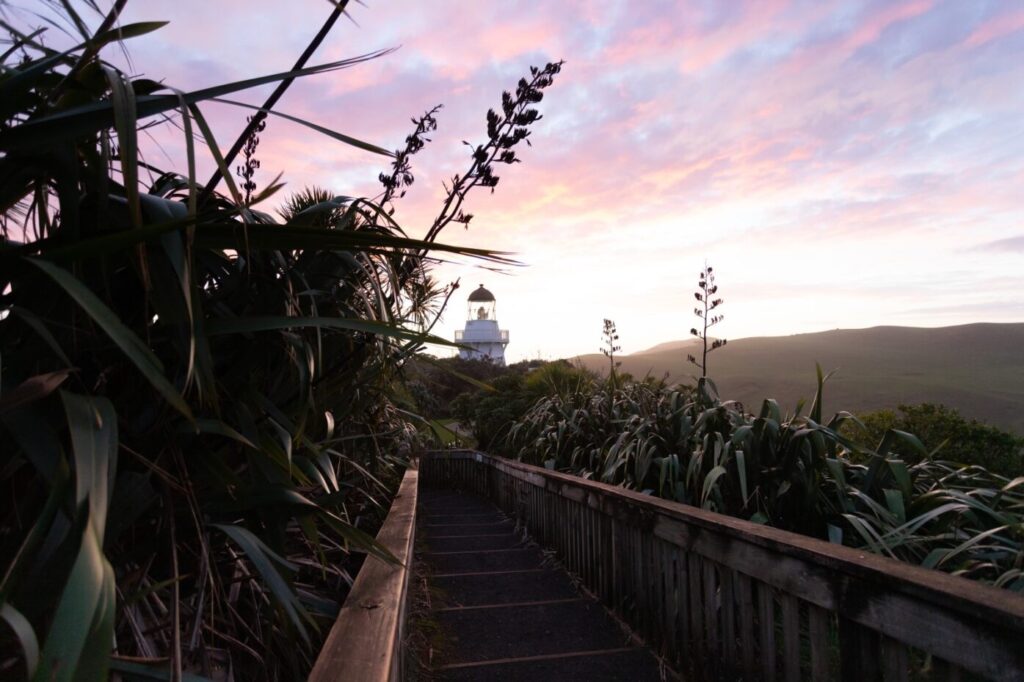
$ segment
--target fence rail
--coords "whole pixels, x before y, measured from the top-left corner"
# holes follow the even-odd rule
[[[405,631],[407,598],[413,553],[419,472],[410,467],[406,472],[387,517],[376,539],[395,556],[400,563],[390,563],[372,556],[367,557],[315,663],[309,682],[388,682],[404,679],[403,639]]]
[[[421,459],[420,475],[423,485],[469,489],[490,498],[525,527],[539,543],[555,550],[566,568],[688,679],[904,681],[912,679],[960,680],[963,673],[995,680],[1024,681],[1024,596],[842,546],[642,495],[635,492],[475,452],[432,452]]]

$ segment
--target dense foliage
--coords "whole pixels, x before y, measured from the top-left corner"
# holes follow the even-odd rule
[[[421,416],[432,418],[452,417],[452,403],[466,393],[493,393],[491,383],[504,375],[524,373],[539,361],[528,361],[511,365],[506,367],[486,360],[476,359],[465,359],[457,356],[442,358],[422,354],[404,366],[405,385],[409,388],[411,403]]]
[[[524,461],[655,494],[676,501],[899,558],[1024,592],[1024,477],[1011,479],[981,468],[930,458],[920,441],[909,433],[889,428],[871,447],[861,446],[842,434],[858,420],[844,411],[825,421],[822,403],[824,380],[819,370],[818,391],[808,414],[784,414],[775,400],[765,400],[758,414],[748,413],[741,404],[720,400],[711,381],[702,379],[694,389],[631,382],[620,386],[591,381],[572,393],[543,397],[510,428],[504,445]],[[897,448],[917,453],[913,461],[899,456]]]
[[[509,428],[541,398],[545,396],[571,394],[593,381],[594,375],[563,360],[553,362],[527,361],[511,365],[489,381],[488,386],[462,392],[451,401],[449,413],[472,435],[477,447],[496,454],[511,454],[505,446],[505,438]],[[484,361],[472,361],[482,364],[491,364]]]
[[[941,405],[925,403],[918,405],[899,405],[896,410],[885,409],[859,415],[859,427],[843,430],[851,439],[862,445],[878,442],[887,431],[894,429],[913,433],[918,436],[932,456],[961,465],[976,465],[998,474],[1012,478],[1024,475],[1024,439],[985,423],[963,417],[957,410]],[[898,444],[895,451],[904,460],[915,463],[921,461],[925,455],[914,449]]]
[[[101,57],[110,45],[160,28],[160,22],[117,26],[122,1],[104,16],[94,2],[85,4],[102,19],[96,30],[67,3],[52,2],[60,21],[80,32],[80,44],[63,53],[45,46],[40,35],[3,23],[10,37],[0,68],[0,359],[0,480],[4,487],[0,541],[0,677],[47,680],[106,679],[109,672],[180,679],[183,672],[248,679],[303,679],[352,576],[354,553],[379,552],[371,535],[418,434],[395,400],[401,369],[431,338],[427,333],[450,291],[435,285],[429,271],[435,253],[459,254],[501,262],[493,253],[442,245],[435,239],[446,225],[471,219],[461,210],[467,191],[497,184],[494,164],[515,162],[514,150],[540,117],[535,108],[560,65],[533,69],[487,118],[487,141],[472,149],[468,170],[457,178],[424,240],[410,239],[392,219],[391,204],[413,180],[409,161],[434,125],[434,110],[419,119],[403,150],[395,153],[318,126],[330,138],[385,157],[392,165],[377,200],[345,197],[313,188],[290,197],[277,217],[258,209],[282,186],[275,181],[256,193],[249,173],[241,190],[230,177],[234,153],[246,146],[248,169],[263,115],[259,113],[228,154],[215,141],[200,104],[248,88],[355,66],[366,56],[189,93],[124,73]],[[182,130],[188,153],[185,169],[165,172],[141,161],[138,130],[168,121]],[[196,157],[209,154],[219,173],[205,185],[195,178]],[[344,1],[334,8],[319,41],[344,9]]]

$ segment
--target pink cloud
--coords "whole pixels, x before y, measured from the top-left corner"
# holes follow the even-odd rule
[[[713,65],[742,48],[748,46],[758,38],[779,28],[779,19],[789,3],[784,0],[768,1],[749,3],[743,6],[744,10],[739,20],[701,37],[694,48],[685,50],[680,68],[685,73],[697,73]]]
[[[1003,15],[998,15],[984,22],[973,31],[964,42],[965,47],[972,48],[1020,31],[1024,29],[1024,8],[1015,12]]]
[[[280,109],[388,148],[400,147],[413,117],[436,103],[445,103],[434,140],[415,160],[416,183],[398,206],[398,217],[412,234],[421,234],[437,209],[444,179],[468,166],[462,140],[477,141],[484,135],[484,114],[531,64],[565,56],[566,68],[540,107],[545,115],[521,164],[497,169],[501,179],[496,193],[476,192],[466,208],[478,216],[469,230],[451,229],[445,241],[516,250],[536,267],[497,287],[524,310],[544,311],[543,288],[556,280],[593,293],[608,310],[592,312],[582,300],[580,315],[614,315],[616,307],[630,310],[631,291],[663,291],[681,267],[697,269],[705,256],[753,281],[778,282],[816,267],[810,286],[876,305],[874,292],[814,264],[831,253],[899,283],[930,281],[946,296],[958,295],[940,283],[952,268],[966,268],[982,282],[1002,261],[962,263],[956,258],[965,245],[1019,234],[1024,172],[1024,94],[1020,92],[1019,41],[1004,39],[1024,28],[1024,12],[946,0],[709,3],[702,8],[602,0],[536,4],[515,12],[500,4],[437,1],[426,6],[397,1],[353,9],[358,25],[340,24],[316,62],[401,44],[400,52],[369,64],[295,84]],[[261,5],[218,3],[216,8],[183,0],[162,10],[175,21],[165,39],[135,54],[139,69],[191,86],[287,67],[326,14],[323,0]],[[374,194],[386,160],[346,147],[293,124],[274,120],[261,143],[261,184],[282,169],[291,191],[312,181],[347,194]],[[222,146],[229,143],[247,113],[210,106],[209,114]],[[523,315],[514,331],[521,350],[553,343]],[[618,266],[629,286],[610,291],[599,272]],[[235,28],[227,36],[215,21],[190,31],[193,19],[217,14]],[[675,303],[668,297],[651,304],[650,318]],[[180,136],[166,141],[169,155],[182,155]],[[928,258],[897,258],[909,248],[928,251]],[[635,341],[660,331],[637,327],[630,336]]]
[[[894,24],[912,19],[920,16],[931,10],[934,6],[933,0],[914,0],[910,2],[891,3],[879,11],[868,15],[865,21],[858,26],[846,39],[844,47],[851,51],[877,40],[885,29]]]

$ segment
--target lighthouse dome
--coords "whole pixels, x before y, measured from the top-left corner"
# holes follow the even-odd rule
[[[495,301],[495,297],[489,290],[485,288],[483,284],[480,284],[478,289],[474,290],[468,297],[468,301],[473,302],[488,302]]]

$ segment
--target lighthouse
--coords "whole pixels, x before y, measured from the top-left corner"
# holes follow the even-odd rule
[[[499,328],[496,315],[496,303],[494,295],[482,284],[468,296],[467,317],[464,330],[455,332],[455,342],[468,347],[459,351],[462,359],[477,359],[488,360],[501,365],[505,365],[504,350],[509,340],[509,332]]]

